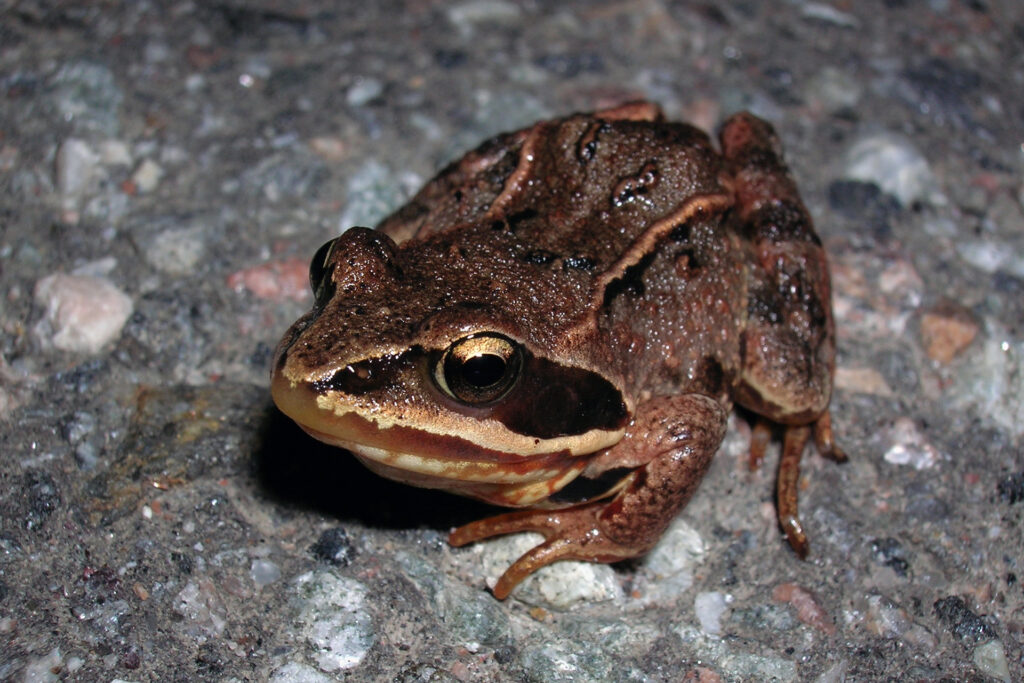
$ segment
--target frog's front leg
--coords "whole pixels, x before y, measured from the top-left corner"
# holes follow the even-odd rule
[[[620,442],[595,458],[597,471],[612,467],[636,466],[615,497],[563,510],[527,510],[509,513],[467,524],[452,532],[448,540],[454,547],[494,536],[526,531],[538,532],[545,536],[545,541],[522,556],[503,574],[493,589],[494,596],[502,600],[524,579],[539,568],[563,559],[573,559],[594,562],[612,562],[642,555],[651,549],[675,515],[691,497],[724,437],[727,413],[717,401],[703,395],[684,395],[654,399],[642,404],[632,425]]]

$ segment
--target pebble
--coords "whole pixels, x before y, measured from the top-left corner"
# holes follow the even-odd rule
[[[347,567],[355,556],[356,551],[346,531],[340,527],[333,527],[323,531],[316,542],[310,549],[311,554],[318,560],[328,563],[337,567]]]
[[[95,430],[97,422],[95,416],[87,412],[80,411],[75,413],[71,420],[64,426],[64,434],[68,441],[74,448],[74,456],[79,467],[85,470],[93,469],[99,463],[99,452],[97,446],[88,438]]]
[[[977,646],[974,650],[972,659],[979,671],[986,675],[1008,683],[1012,680],[1010,674],[1004,646],[1001,641],[997,639]]]
[[[129,146],[126,142],[115,139],[109,139],[101,142],[98,146],[97,150],[100,157],[100,162],[106,166],[130,166],[132,162],[132,155]]]
[[[318,136],[309,140],[309,147],[313,152],[326,161],[335,162],[343,160],[347,155],[347,146],[343,139],[333,136]]]
[[[876,369],[867,367],[853,368],[840,367],[836,369],[834,380],[836,388],[853,393],[859,393],[884,397],[892,397],[893,393],[884,376]]]
[[[53,78],[47,98],[50,105],[62,119],[78,131],[98,132],[114,138],[120,126],[119,110],[124,96],[111,69],[96,61],[82,59],[68,62],[62,65]]]
[[[896,465],[911,465],[917,470],[929,469],[934,467],[939,458],[939,453],[920,430],[912,419],[905,417],[901,417],[896,419],[892,425],[885,430],[885,437],[891,444],[884,454],[885,461]]]
[[[847,680],[847,673],[849,665],[846,659],[841,659],[821,674],[815,681],[815,683],[845,683]]]
[[[860,101],[863,93],[863,84],[849,72],[830,66],[823,68],[810,79],[804,93],[808,100],[816,103],[826,111],[835,112],[854,109]]]
[[[472,0],[447,7],[447,13],[449,20],[461,30],[465,32],[467,25],[485,22],[510,22],[518,20],[521,11],[515,3],[498,0]]]
[[[690,624],[681,624],[675,629],[686,652],[691,653],[692,658],[714,663],[717,669],[725,680],[762,681],[793,681],[798,680],[796,663],[772,654],[757,654],[741,651],[735,648],[742,646],[741,642],[734,642],[727,638],[712,638]]]
[[[376,640],[367,604],[367,589],[363,584],[353,579],[338,576],[330,570],[306,573],[297,579],[296,587],[304,603],[297,620],[301,635],[313,650],[312,656],[320,670],[326,672],[335,672],[353,669],[361,663]]]
[[[227,279],[228,286],[237,292],[248,291],[258,298],[273,301],[293,300],[298,301],[306,299],[310,294],[308,275],[308,261],[298,258],[291,258],[280,261],[273,261],[246,268],[230,274]]]
[[[91,413],[84,411],[77,411],[72,417],[64,426],[64,434],[70,444],[77,444],[86,438],[95,431],[97,423],[96,417]]]
[[[659,579],[683,572],[692,571],[702,562],[707,551],[706,544],[696,529],[681,518],[676,517],[654,547],[642,560],[643,567],[648,571],[654,573]]]
[[[411,553],[400,551],[395,558],[404,576],[413,582],[426,597],[434,613],[441,618],[456,640],[474,651],[482,645],[491,648],[506,646],[512,642],[511,627],[508,615],[499,602],[486,592],[477,587],[453,582],[432,563],[420,553]]]
[[[328,179],[330,174],[322,159],[311,152],[307,146],[298,144],[298,138],[292,133],[285,133],[272,143],[278,150],[244,171],[235,180],[244,191],[255,196],[261,204],[267,201],[275,203],[299,198],[306,200],[320,196],[324,184]],[[230,181],[225,181],[226,188],[234,184]]]
[[[933,611],[938,620],[944,624],[951,634],[959,638],[966,643],[981,643],[995,640],[995,631],[989,623],[969,608],[963,599],[958,596],[949,596],[938,600],[933,605]]]
[[[1024,422],[1024,343],[995,319],[987,318],[982,321],[984,332],[966,349],[963,361],[952,366],[956,373],[954,385],[944,393],[949,399],[949,408],[955,410],[970,407],[1004,429],[1017,433]]]
[[[1024,472],[1003,476],[996,485],[1000,500],[1007,504],[1012,505],[1016,504],[1024,500]]]
[[[831,617],[821,606],[814,595],[806,589],[793,583],[785,583],[776,586],[773,592],[773,597],[776,601],[788,603],[796,609],[797,617],[800,621],[821,631],[828,635],[833,635],[837,631]]]
[[[946,205],[946,199],[940,190],[926,158],[906,137],[893,133],[883,132],[869,135],[857,140],[844,155],[842,177],[877,184],[883,191],[893,196],[906,208],[919,201],[936,205]]]
[[[131,177],[137,191],[141,194],[145,194],[150,193],[155,190],[164,174],[163,168],[156,162],[151,159],[145,159],[140,164]]]
[[[38,281],[35,288],[35,301],[45,309],[44,317],[36,327],[36,332],[44,342],[65,351],[95,354],[104,346],[118,337],[133,309],[133,300],[105,278],[83,275],[71,275],[58,273],[46,277]]]
[[[272,561],[260,559],[255,559],[251,564],[250,575],[256,585],[260,587],[272,584],[280,579],[282,574],[280,567]]]
[[[801,8],[801,14],[804,18],[816,20],[835,25],[844,28],[860,28],[860,22],[855,16],[838,10],[831,6],[823,3],[813,2],[806,2]]]
[[[871,634],[888,639],[898,638],[910,628],[912,622],[907,612],[898,605],[880,595],[876,594],[868,597],[868,608],[865,613],[865,626]]]
[[[608,565],[576,561],[561,561],[542,568],[531,575],[513,591],[512,597],[525,603],[553,610],[566,610],[578,605],[589,605],[621,598],[621,590],[613,570]],[[480,549],[480,567],[485,575],[488,586],[493,586],[504,571],[521,556],[543,541],[543,537],[534,533],[523,533],[510,535],[475,545]]]
[[[638,567],[643,569],[643,573],[638,573],[634,587],[642,592],[639,605],[662,604],[667,601],[673,601],[692,586],[695,572],[706,556],[707,547],[699,532],[680,516],[673,521],[652,550],[638,561]]]
[[[614,661],[599,647],[577,647],[573,644],[554,641],[539,647],[532,648],[523,654],[520,659],[525,675],[523,680],[540,681],[598,681],[613,680],[617,671]]]
[[[1015,247],[1005,242],[990,238],[984,241],[965,239],[958,241],[955,246],[958,254],[966,262],[984,272],[991,274],[1000,271],[1006,271],[1014,276],[1024,278],[1024,258]]]
[[[321,672],[310,666],[302,663],[293,662],[283,666],[275,671],[269,679],[271,683],[334,683],[337,679]]]
[[[205,577],[198,580],[190,580],[175,597],[174,611],[184,617],[183,627],[201,637],[219,637],[223,634],[227,624],[227,614],[223,603],[212,581]]]
[[[66,202],[77,200],[94,188],[99,175],[99,166],[100,156],[86,141],[75,138],[69,138],[62,143],[58,149],[55,160],[56,180],[57,189]]]
[[[922,344],[929,358],[943,364],[948,364],[957,356],[973,341],[979,330],[979,325],[970,311],[964,307],[951,301],[944,301],[922,314],[920,321],[920,332]]]
[[[355,81],[349,88],[346,93],[346,101],[348,105],[356,107],[366,105],[381,95],[384,90],[384,84],[378,79],[371,77],[359,77]]]
[[[707,634],[713,636],[720,636],[722,632],[721,618],[728,608],[729,597],[717,591],[710,591],[697,594],[694,601],[694,610],[702,630]]]
[[[47,654],[29,661],[22,673],[22,679],[23,683],[54,683],[60,679],[54,671],[58,671],[61,666],[61,655],[59,649],[55,648]]]
[[[183,276],[192,274],[206,253],[206,245],[203,238],[203,227],[194,227],[169,229],[158,233],[144,248],[144,254],[147,261],[157,269],[172,276]]]

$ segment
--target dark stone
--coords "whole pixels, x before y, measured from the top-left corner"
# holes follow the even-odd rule
[[[334,527],[324,531],[315,544],[310,547],[310,551],[317,560],[331,564],[335,566],[344,567],[350,564],[356,553],[352,543],[345,530],[341,527]]]
[[[935,615],[947,628],[954,635],[966,642],[975,643],[995,639],[996,635],[992,626],[968,608],[966,604],[960,597],[950,596],[935,602],[933,606]]]
[[[1022,472],[1005,476],[998,482],[997,487],[1000,500],[1008,504],[1012,505],[1024,500],[1024,470]]]

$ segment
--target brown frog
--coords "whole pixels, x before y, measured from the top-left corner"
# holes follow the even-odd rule
[[[799,461],[812,432],[819,451],[839,461],[845,457],[833,442],[828,409],[834,363],[834,338],[827,259],[768,123],[744,112],[727,120],[720,134],[721,154],[703,132],[689,125],[665,122],[657,105],[641,102],[591,114],[573,115],[495,137],[449,166],[376,229],[353,228],[321,247],[310,265],[315,307],[288,330],[276,351],[271,390],[278,407],[317,439],[347,449],[375,472],[402,482],[450,491],[504,506],[528,508],[458,527],[449,538],[455,546],[510,532],[537,531],[547,539],[511,565],[492,590],[501,599],[534,570],[563,558],[609,563],[647,553],[694,492],[724,436],[729,411],[735,403],[760,416],[752,432],[751,465],[759,463],[774,424],[784,431],[777,489],[779,523],[797,554],[805,557],[808,545],[797,515]]]

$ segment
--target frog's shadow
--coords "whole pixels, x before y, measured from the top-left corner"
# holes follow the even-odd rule
[[[282,504],[312,510],[343,522],[350,519],[372,527],[395,529],[430,528],[447,532],[452,527],[498,513],[500,509],[445,492],[419,488],[394,482],[370,472],[348,451],[324,444],[309,436],[273,406],[268,406],[262,420],[259,443],[254,456],[255,475],[263,492]]]

